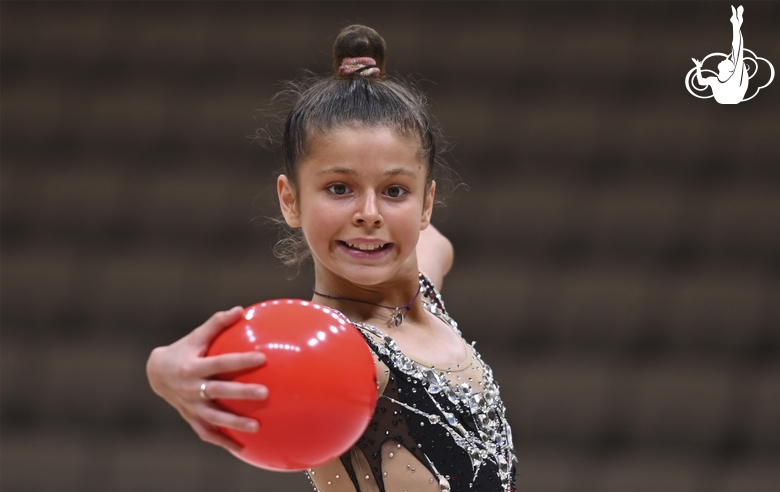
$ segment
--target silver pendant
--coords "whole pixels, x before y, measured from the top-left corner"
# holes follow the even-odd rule
[[[393,312],[390,319],[390,323],[396,327],[398,327],[403,322],[404,318],[400,308],[396,308]]]

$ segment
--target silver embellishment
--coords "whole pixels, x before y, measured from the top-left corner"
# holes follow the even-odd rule
[[[383,395],[383,397],[413,412],[426,417],[429,422],[442,425],[458,446],[465,450],[471,461],[475,480],[485,459],[497,464],[499,477],[505,490],[511,490],[511,467],[502,464],[516,461],[513,452],[509,428],[504,416],[505,409],[498,395],[498,387],[492,379],[492,372],[475,351],[474,355],[483,367],[483,393],[472,393],[469,384],[452,385],[443,372],[421,366],[404,355],[391,337],[381,334],[378,329],[370,325],[355,323],[360,328],[380,336],[395,366],[409,376],[428,384],[428,395],[436,406],[444,420],[438,415],[425,413],[412,406]],[[442,392],[448,401],[472,416],[477,428],[476,432],[466,429],[454,414],[445,410],[433,395]],[[486,402],[489,395],[490,403]],[[432,392],[430,386],[435,386]]]
[[[505,417],[506,410],[499,395],[499,388],[494,380],[491,368],[483,362],[472,341],[469,347],[482,369],[482,380],[478,382],[480,392],[472,392],[470,384],[465,383],[457,384],[449,381],[445,372],[432,367],[424,367],[407,357],[398,347],[394,340],[374,326],[353,321],[355,326],[378,337],[381,343],[370,337],[365,337],[374,351],[390,359],[396,368],[410,378],[414,378],[426,389],[426,393],[439,412],[430,414],[420,410],[414,405],[408,405],[385,395],[381,396],[416,414],[423,416],[430,424],[442,426],[457,445],[467,453],[471,461],[475,481],[484,461],[491,461],[497,466],[499,478],[505,491],[511,491],[512,473],[512,464],[517,461],[513,449],[511,431]],[[462,336],[455,322],[439,307],[433,304],[423,303],[424,307],[450,326],[458,335]],[[456,415],[471,415],[476,429],[467,429]],[[447,479],[436,472],[442,492],[449,491],[450,487]],[[455,408],[450,411],[444,410],[451,405]],[[434,472],[436,467],[428,460]],[[435,292],[436,301],[442,302]]]
[[[395,309],[392,314],[390,320],[390,324],[395,326],[396,327],[397,327],[403,323],[404,319],[403,313],[401,312],[401,308],[395,308]]]

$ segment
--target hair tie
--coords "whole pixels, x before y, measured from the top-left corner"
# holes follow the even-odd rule
[[[343,58],[339,70],[339,74],[345,76],[356,74],[367,77],[377,75],[381,72],[374,59],[369,57],[359,57],[357,58]]]

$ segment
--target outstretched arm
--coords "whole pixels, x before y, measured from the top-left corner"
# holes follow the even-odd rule
[[[744,8],[740,5],[736,11],[732,5],[733,14],[731,18],[733,36],[732,37],[732,58],[735,68],[735,73],[742,71],[744,42],[741,32],[741,26],[743,22],[743,16]]]
[[[454,256],[454,251],[451,242],[432,225],[429,225],[426,229],[422,230],[420,236],[417,247],[417,255],[419,268],[429,279],[438,290],[442,289],[443,281],[445,276],[452,267]]]
[[[692,59],[696,66],[696,72],[697,82],[703,87],[708,86],[709,84],[708,79],[705,79],[702,75],[701,70],[702,62],[694,58],[692,58]]]

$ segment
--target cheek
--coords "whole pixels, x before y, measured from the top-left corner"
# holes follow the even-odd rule
[[[311,203],[302,213],[302,223],[303,231],[311,247],[315,248],[322,245],[323,242],[329,242],[336,233],[340,230],[344,223],[343,211],[336,207],[330,207],[315,203]]]
[[[394,232],[398,240],[402,240],[411,247],[415,247],[420,233],[421,219],[420,221],[421,214],[420,207],[416,205],[393,210],[392,214],[386,214],[386,222],[392,221]]]

